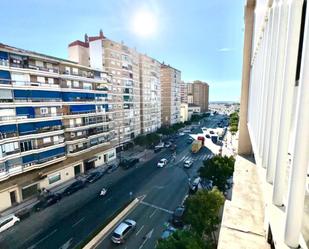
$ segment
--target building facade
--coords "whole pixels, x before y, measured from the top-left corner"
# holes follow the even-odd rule
[[[180,122],[185,122],[189,120],[189,116],[188,105],[187,103],[181,103],[180,110]]]
[[[224,238],[227,234],[233,232],[227,226],[221,230],[218,248],[240,248],[239,242],[247,243],[247,248],[269,248],[260,246],[256,242],[266,241],[274,248],[309,248],[309,182],[308,176],[309,154],[309,69],[309,19],[307,1],[300,0],[282,1],[263,1],[247,0],[245,8],[245,27],[240,114],[238,153],[245,157],[251,157],[252,167],[256,172],[254,177],[258,183],[255,188],[249,185],[246,178],[246,188],[251,194],[258,193],[262,205],[255,205],[258,209],[247,208],[247,216],[241,216],[245,219],[233,228],[241,232],[233,237],[236,238],[235,247],[231,247],[231,242],[224,247]],[[233,198],[246,190],[239,188],[233,188],[232,203]],[[251,205],[247,201],[255,202],[252,198],[248,198],[246,202],[241,203],[242,209]],[[246,172],[234,174],[235,182],[242,175],[246,175]],[[224,216],[232,213],[226,204],[224,211]],[[246,236],[240,235],[246,221]],[[260,217],[264,217],[259,226],[255,223]],[[233,224],[226,219],[227,224]],[[259,213],[254,213],[259,209]]]
[[[74,63],[74,62],[40,54],[0,44],[0,161],[0,211],[37,194],[41,188],[51,188],[74,177],[80,173],[115,159],[116,155],[114,148],[115,138],[115,130],[113,118],[111,78],[107,73]]]
[[[188,86],[187,86],[188,84],[183,81],[181,81],[180,86],[180,95],[181,103],[188,103]]]
[[[161,93],[160,74],[160,70],[161,64],[157,61],[149,56],[140,54],[139,58],[140,76],[141,88],[140,86],[141,118],[140,116],[141,124],[141,132],[145,134],[149,133],[154,132],[161,127]]]
[[[206,112],[208,111],[209,97],[209,86],[207,83],[200,81],[194,81],[192,84],[192,90],[193,100],[193,104],[197,105],[201,107],[201,112]]]
[[[68,45],[68,49],[69,59],[70,59],[84,65],[100,70],[104,70],[112,75],[112,81],[114,120],[116,124],[115,131],[119,146],[128,142],[141,133],[141,125],[140,110],[141,106],[140,91],[140,84],[139,53],[134,49],[132,49],[121,43],[116,42],[106,38],[100,30],[99,36],[89,37],[85,34],[85,41],[75,41]]]
[[[195,104],[188,104],[188,119],[190,120],[193,114],[197,114],[197,115],[201,113],[201,107]]]
[[[181,71],[178,70],[170,66],[163,63],[161,66],[161,121],[162,125],[172,125],[176,123],[180,122],[180,91],[181,75]]]

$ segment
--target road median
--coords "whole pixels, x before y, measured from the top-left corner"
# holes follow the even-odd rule
[[[88,236],[89,237],[78,246],[76,247],[79,249],[93,249],[97,247],[105,238],[106,236],[110,231],[112,229],[116,226],[118,222],[122,220],[128,213],[132,211],[140,201],[142,199],[136,198],[134,200],[126,204],[121,208],[116,211],[114,215],[110,217],[107,221],[100,226]]]

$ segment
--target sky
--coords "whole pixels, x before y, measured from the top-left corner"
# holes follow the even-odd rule
[[[87,0],[0,0],[0,6],[2,10],[0,30],[0,42],[13,46],[67,59],[67,45],[71,42],[78,39],[83,40],[85,32],[90,36],[98,35],[101,28],[105,36],[116,41],[122,41],[127,45],[158,60],[181,70],[182,80],[187,81],[199,80],[207,82],[210,87],[210,101],[239,101],[241,76],[244,27],[244,0]]]

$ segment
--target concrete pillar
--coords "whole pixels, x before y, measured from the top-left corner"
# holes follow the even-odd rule
[[[265,169],[267,166],[265,162],[266,152],[265,154],[267,142],[266,132],[268,122],[267,121],[268,111],[269,107],[268,104],[268,100],[270,92],[269,89],[270,89],[269,78],[270,73],[271,57],[272,46],[273,34],[272,24],[273,22],[273,17],[272,8],[271,10],[270,8],[268,17],[269,16],[267,25],[268,35],[267,53],[268,55],[266,66],[265,77],[265,94],[263,102],[264,108],[263,118],[262,123],[262,136],[261,138],[263,143],[262,145],[262,149],[261,153],[262,157],[262,165]]]
[[[266,23],[264,34],[264,51],[263,68],[262,87],[261,107],[261,111],[259,123],[260,130],[259,135],[259,146],[258,144],[260,156],[262,157],[263,148],[264,140],[264,132],[263,128],[264,128],[265,117],[267,110],[266,102],[267,92],[267,87],[268,85],[266,81],[267,77],[268,74],[267,74],[269,66],[269,62],[270,58],[269,59],[270,44],[269,40],[270,35],[269,30],[270,29],[269,20]]]
[[[277,4],[277,21],[275,29],[277,30],[277,35],[276,52],[274,60],[275,62],[275,67],[273,89],[273,96],[271,104],[271,119],[270,138],[268,164],[268,172],[269,182],[273,183],[274,179],[278,146],[278,137],[279,129],[278,131],[279,123],[279,115],[280,105],[282,94],[283,71],[285,52],[286,37],[287,21],[287,9],[285,1],[280,0]]]
[[[241,95],[240,110],[239,117],[240,115],[239,126],[239,132],[238,153],[241,155],[248,155],[252,153],[252,147],[247,126],[248,102],[249,89],[250,73],[250,64],[252,47],[252,43],[254,23],[254,15],[255,1],[247,1],[247,4],[245,8],[245,35],[244,40],[243,59],[242,80]]]
[[[276,63],[275,59],[277,54],[278,34],[278,2],[274,1],[271,9],[272,15],[272,34],[271,49],[270,58],[272,58],[272,62],[270,66],[269,78],[268,79],[269,88],[267,100],[267,105],[268,109],[266,119],[265,140],[265,147],[263,152],[264,156],[263,164],[267,166],[266,176],[266,180],[272,184],[274,172],[274,167],[270,166],[268,160],[270,155],[269,150],[270,152],[270,143],[271,129],[273,125],[272,122],[272,115],[273,109],[272,102],[274,95],[274,90],[275,82],[274,82],[276,71]]]
[[[289,142],[289,138],[293,106],[293,100],[295,85],[295,80],[297,60],[299,38],[303,0],[289,0],[286,7],[288,22],[287,34],[286,51],[286,55],[284,59],[283,89],[283,93],[281,101],[280,120],[279,132],[278,149],[276,164],[276,168],[274,180],[273,201],[274,205],[282,206],[284,203],[285,176],[288,158],[287,157]]]
[[[289,181],[287,210],[286,211],[285,236],[285,241],[288,246],[293,247],[297,247],[299,244],[299,238],[301,230],[304,210],[304,200],[306,188],[305,188],[309,158],[309,114],[308,110],[309,104],[309,73],[308,69],[309,65],[309,32],[308,28],[309,22],[309,15],[306,15],[306,20],[303,44],[301,70],[299,85],[299,93],[296,108],[296,129],[291,171]]]

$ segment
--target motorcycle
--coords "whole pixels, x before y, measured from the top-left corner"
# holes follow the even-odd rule
[[[105,196],[107,192],[107,189],[105,188],[103,188],[100,193],[100,196]]]

